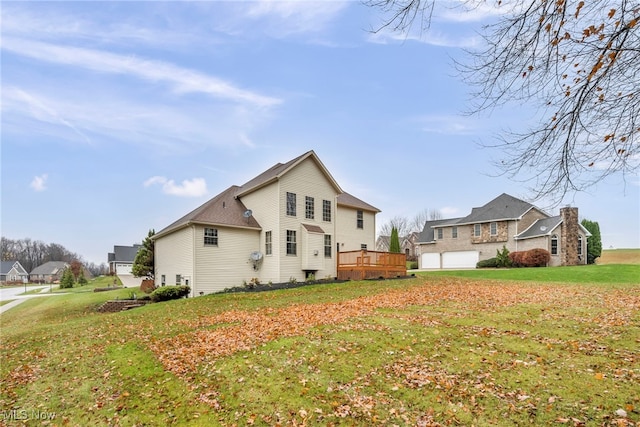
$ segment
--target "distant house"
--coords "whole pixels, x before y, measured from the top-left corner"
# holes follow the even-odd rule
[[[132,275],[132,267],[137,253],[142,246],[143,245],[135,244],[132,246],[114,246],[114,251],[108,254],[109,273],[116,275]]]
[[[62,261],[49,261],[33,269],[29,275],[30,281],[36,283],[53,283],[61,279],[65,269],[69,267],[69,263]]]
[[[478,261],[495,257],[497,251],[505,247],[511,252],[540,248],[547,250],[551,255],[550,266],[587,264],[586,248],[587,238],[592,235],[578,222],[578,207],[563,207],[558,216],[551,216],[535,206],[504,193],[483,206],[472,209],[471,213],[466,217],[427,221],[418,239],[419,261],[419,268],[426,269],[453,268],[475,268]]]
[[[192,295],[197,296],[256,281],[263,283],[273,282],[302,281],[312,276],[316,278],[335,277],[337,273],[337,251],[372,250],[375,246],[375,216],[380,210],[343,191],[314,152],[310,151],[285,163],[278,163],[241,186],[232,186],[154,235],[155,251],[156,285],[188,284],[192,289]]]
[[[416,232],[411,232],[406,236],[399,238],[400,242],[401,252],[405,254],[407,260],[416,260],[418,246],[417,244],[419,239],[420,233]],[[386,252],[389,251],[390,245],[390,236],[386,235],[380,235],[376,240],[376,251]]]
[[[29,274],[24,268],[19,261],[13,260],[15,261],[2,261],[0,268],[0,282],[5,284],[10,283],[27,283],[29,278]]]

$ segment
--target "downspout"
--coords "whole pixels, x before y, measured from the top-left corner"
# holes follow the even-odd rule
[[[519,220],[518,218],[515,222],[516,228],[515,232],[516,231],[514,239],[515,243],[515,250],[517,253],[518,249],[518,238],[517,240],[518,232],[518,226]]]
[[[192,263],[191,261],[192,269],[192,274],[191,293],[191,297],[195,297],[196,293],[195,287],[196,287],[197,262],[196,261],[196,235],[195,224],[191,224],[192,234],[192,245],[193,243],[192,252]]]

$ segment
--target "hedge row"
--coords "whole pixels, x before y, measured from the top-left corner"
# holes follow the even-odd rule
[[[542,267],[547,266],[550,261],[551,257],[549,252],[544,249],[537,248],[526,251],[522,251],[512,252],[509,255],[509,259],[511,260],[512,266],[517,267]]]
[[[150,296],[152,301],[156,302],[165,301],[182,298],[188,295],[190,291],[190,287],[185,285],[181,285],[177,286],[168,286],[160,287],[156,289],[152,292]]]

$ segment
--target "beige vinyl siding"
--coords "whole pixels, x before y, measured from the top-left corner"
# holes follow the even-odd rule
[[[304,227],[301,227],[299,234],[298,253],[301,258],[302,270],[308,270],[325,271],[324,241],[324,234],[316,233],[307,231]]]
[[[282,232],[280,229],[279,200],[278,183],[273,183],[254,192],[242,197],[243,204],[252,210],[252,214],[262,228],[260,235],[259,250],[264,256],[263,262],[256,276],[264,283],[271,281],[275,283],[280,281],[279,271],[280,267],[280,252],[286,252],[286,246],[282,246],[280,236]],[[272,255],[266,255],[265,250],[265,234],[268,230],[272,232]]]
[[[157,268],[156,272],[155,281],[156,286],[161,286],[161,278],[164,274],[166,279],[165,285],[176,285],[176,275],[180,274],[182,276],[189,279],[192,290],[192,295],[195,290],[193,284],[194,280],[193,261],[193,227],[185,227],[160,238],[155,241],[155,264]],[[183,279],[180,284],[185,284]]]
[[[337,237],[334,241],[340,243],[340,252],[360,250],[362,244],[366,244],[368,250],[375,250],[375,213],[363,210],[363,229],[357,228],[357,213],[358,209],[345,206],[338,206],[336,217],[337,229]]]
[[[336,276],[336,271],[334,262],[324,258],[324,244],[323,237],[313,238],[308,238],[312,233],[306,234],[307,240],[305,244],[305,234],[302,230],[302,223],[321,227],[325,234],[335,235],[336,205],[337,191],[331,184],[316,163],[309,157],[296,167],[292,169],[279,180],[279,210],[280,236],[274,235],[274,245],[277,240],[281,248],[279,252],[280,264],[280,281],[286,281],[293,277],[300,281],[305,279],[302,250],[312,252],[318,250],[318,258],[322,258],[325,268],[317,268],[316,277]],[[297,237],[297,256],[286,256],[286,230],[295,230]],[[297,193],[297,217],[292,217],[286,215],[286,192]],[[313,219],[305,219],[305,196],[314,197],[315,214]],[[323,200],[331,200],[332,214],[332,222],[323,222],[322,208]],[[332,241],[336,241],[335,236]]]
[[[196,291],[195,295],[206,294],[220,291],[231,287],[242,286],[243,281],[249,282],[254,277],[259,277],[260,270],[254,271],[249,259],[250,253],[258,249],[260,238],[260,231],[254,230],[215,226],[210,226],[218,229],[218,246],[204,245],[204,226],[195,226],[195,252],[197,276]]]

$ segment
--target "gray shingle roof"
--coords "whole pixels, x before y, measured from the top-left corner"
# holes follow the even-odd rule
[[[232,186],[197,208],[163,229],[154,236],[154,239],[169,232],[176,230],[191,223],[195,223],[207,225],[217,225],[238,227],[251,228],[260,230],[261,226],[253,216],[245,217],[244,214],[247,210],[246,206],[235,196],[241,188],[237,186]]]
[[[458,224],[470,224],[488,222],[493,221],[519,219],[531,209],[537,209],[534,205],[504,193],[481,207],[473,208],[471,213],[467,216],[459,220]]]
[[[339,205],[346,206],[354,208],[378,213],[378,212],[382,212],[379,209],[363,201],[348,193],[344,192],[344,193],[337,195],[337,204]]]
[[[561,216],[556,216],[537,220],[528,228],[516,236],[516,239],[523,239],[542,236],[550,235],[562,222]]]
[[[63,261],[49,261],[33,269],[30,274],[56,274],[67,267],[67,263]]]
[[[137,253],[142,246],[137,244],[132,246],[114,246],[114,253],[113,251],[114,257],[109,261],[120,262],[127,262],[134,263]]]

